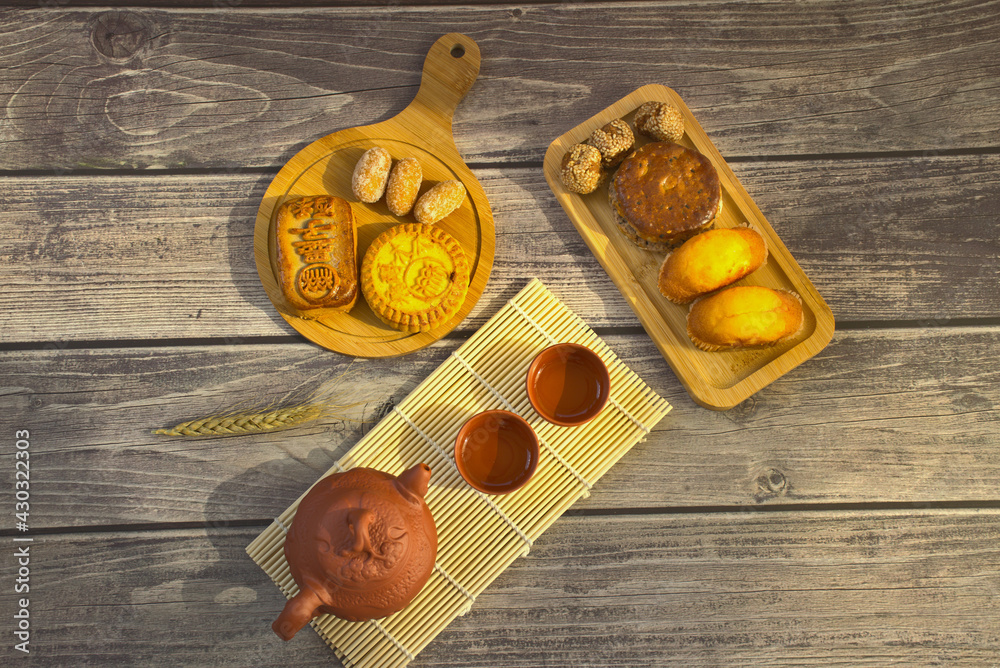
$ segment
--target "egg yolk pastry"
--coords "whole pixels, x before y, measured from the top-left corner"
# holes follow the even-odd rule
[[[799,332],[803,324],[803,311],[800,298],[796,294],[760,286],[735,286],[696,301],[692,305],[687,316],[687,332],[693,343],[700,349],[708,351],[772,345],[792,337]]]
[[[748,227],[709,230],[690,239],[666,257],[659,272],[658,285],[661,294],[674,303],[685,304],[699,297],[730,284],[754,272],[765,263],[768,253],[765,241],[759,233]]]

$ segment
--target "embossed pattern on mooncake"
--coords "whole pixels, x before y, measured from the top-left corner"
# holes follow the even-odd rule
[[[362,292],[373,312],[387,324],[396,329],[407,332],[428,331],[448,321],[459,309],[464,301],[468,289],[470,272],[468,261],[459,242],[442,229],[434,226],[416,223],[396,226],[381,234],[371,245],[365,255],[361,271]]]
[[[276,264],[276,277],[288,305],[306,313],[314,309],[334,309],[347,312],[355,305],[358,292],[356,253],[357,242],[355,225],[351,204],[342,198],[326,195],[300,197],[287,201],[280,206],[271,232]]]

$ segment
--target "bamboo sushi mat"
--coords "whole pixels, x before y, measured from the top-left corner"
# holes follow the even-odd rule
[[[477,596],[519,556],[527,555],[534,541],[579,498],[588,496],[592,485],[666,415],[672,407],[632,372],[584,322],[557,299],[540,281],[534,279],[373,428],[327,474],[362,466],[397,474],[418,463],[428,463],[433,473],[426,499],[436,523],[439,541],[436,565],[425,587],[405,609],[380,620],[351,623],[326,614],[311,623],[347,667],[405,666],[458,616],[467,613]],[[454,464],[453,449],[459,427],[473,414],[490,409],[505,409],[523,416],[538,434],[541,452],[537,471],[526,486],[505,496],[484,495],[463,482]],[[582,427],[564,428],[545,422],[530,406],[525,387],[526,370],[537,352],[557,342],[578,342],[599,353],[611,375],[611,396],[602,413]],[[247,551],[289,598],[298,593],[283,554],[284,537],[298,507],[298,499],[247,547]]]

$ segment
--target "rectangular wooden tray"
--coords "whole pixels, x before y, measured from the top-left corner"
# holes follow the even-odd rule
[[[544,175],[557,200],[634,312],[691,397],[707,409],[728,410],[823,349],[830,342],[835,327],[833,314],[677,93],[668,87],[652,84],[638,89],[551,142],[544,160]],[[572,193],[563,186],[559,176],[562,157],[573,144],[586,142],[592,131],[615,119],[624,118],[634,129],[634,110],[646,101],[662,101],[674,104],[685,117],[685,134],[680,143],[707,156],[718,171],[722,188],[723,211],[715,220],[715,228],[728,228],[748,223],[764,236],[770,253],[766,264],[737,284],[763,286],[794,291],[802,298],[805,319],[803,330],[796,338],[771,348],[707,353],[696,348],[686,334],[687,306],[674,305],[660,294],[657,285],[658,272],[666,253],[645,251],[632,244],[617,228],[604,184],[588,196]],[[637,145],[651,141],[637,135]]]

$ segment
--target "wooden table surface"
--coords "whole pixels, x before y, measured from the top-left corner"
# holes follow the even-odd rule
[[[283,433],[210,440],[166,439],[150,431],[246,402],[268,403],[353,369],[368,421],[398,401],[532,277],[537,277],[587,321],[675,409],[578,504],[423,652],[413,666],[1000,665],[1000,137],[1000,2],[778,1],[763,6],[717,1],[442,5],[393,0],[374,8],[308,1],[274,9],[246,0],[112,7],[46,0],[0,11],[0,257],[3,530],[0,539],[0,629],[4,665],[326,666],[338,660],[311,630],[284,644],[268,628],[285,600],[243,548],[353,444],[371,424],[332,419]],[[680,94],[835,313],[838,332],[823,352],[728,412],[711,412],[692,402],[547,188],[540,163],[552,139],[647,82],[669,85]],[[465,32],[482,48],[482,72],[455,115],[455,141],[492,202],[497,230],[496,264],[482,300],[457,331],[430,347],[399,359],[354,361],[310,344],[283,321],[263,293],[252,257],[252,230],[259,199],[283,162],[309,142],[336,129],[388,119],[413,99],[428,46],[447,32]],[[14,649],[16,537],[30,535],[30,658]],[[14,528],[16,430],[30,430],[30,532]]]

